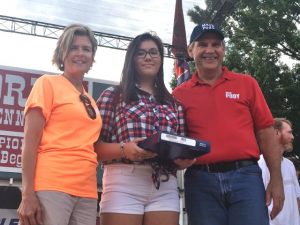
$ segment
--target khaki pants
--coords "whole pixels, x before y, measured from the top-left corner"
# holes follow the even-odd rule
[[[43,225],[96,225],[97,207],[97,199],[76,197],[62,192],[54,191],[38,191],[37,195],[41,204],[43,208],[43,213],[44,221]]]

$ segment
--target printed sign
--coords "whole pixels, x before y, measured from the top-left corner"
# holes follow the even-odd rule
[[[23,111],[26,100],[35,81],[40,75],[40,74],[18,71],[0,69],[0,139],[0,171],[5,172],[14,172],[21,173],[21,150],[23,142],[23,137],[24,115]]]

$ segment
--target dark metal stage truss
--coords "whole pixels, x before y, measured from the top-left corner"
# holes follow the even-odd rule
[[[0,31],[16,33],[47,38],[56,39],[60,36],[65,26],[53,24],[31,20],[19,18],[0,15]],[[94,31],[96,38],[98,42],[98,46],[110,48],[120,50],[126,50],[130,42],[134,38],[124,36]],[[164,56],[170,58],[174,58],[171,51],[172,45],[164,43]]]

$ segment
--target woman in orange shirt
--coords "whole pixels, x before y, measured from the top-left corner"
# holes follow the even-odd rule
[[[96,218],[97,193],[96,176],[97,157],[92,144],[99,138],[102,122],[94,100],[84,89],[82,83],[84,76],[92,66],[97,47],[97,42],[92,31],[87,27],[76,23],[65,28],[57,43],[52,62],[63,72],[58,75],[45,75],[37,79],[27,100],[24,111],[25,117],[24,140],[22,155],[22,201],[18,209],[21,225],[34,225],[38,224],[49,225],[88,225],[95,224]]]

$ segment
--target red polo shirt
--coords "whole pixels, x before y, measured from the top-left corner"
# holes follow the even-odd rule
[[[223,74],[212,86],[203,82],[198,78],[197,73],[193,74],[192,78],[175,89],[173,93],[176,98],[184,105],[188,136],[208,141],[211,143],[211,152],[197,159],[197,163],[202,164],[253,158],[259,158],[259,148],[256,141],[255,132],[261,129],[269,127],[273,124],[273,118],[258,84],[254,78],[249,75],[240,74],[229,71],[226,67],[223,67]]]

